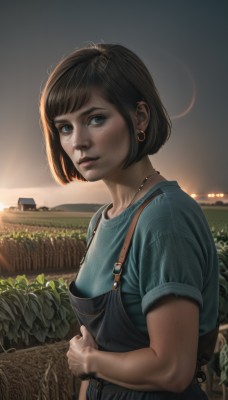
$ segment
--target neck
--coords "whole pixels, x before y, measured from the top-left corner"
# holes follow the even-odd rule
[[[144,196],[144,195],[153,184],[158,182],[157,181],[158,176],[154,173],[156,172],[151,163],[148,156],[136,163],[133,164],[126,169],[121,170],[118,176],[104,180],[104,184],[105,183],[109,191],[111,196],[112,204],[108,212],[108,217],[110,218],[119,215],[122,211],[128,207],[134,197],[136,201],[137,200]],[[138,189],[142,182],[146,177],[152,175],[150,181],[147,182],[140,192],[136,195]]]

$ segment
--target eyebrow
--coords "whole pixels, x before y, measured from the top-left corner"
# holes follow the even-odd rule
[[[95,111],[103,110],[103,111],[106,109],[99,107],[92,107],[79,114],[79,117],[82,117],[87,115]],[[67,118],[61,117],[62,116],[58,117],[58,115],[55,119],[54,117],[54,122],[56,123],[60,122],[67,121]]]

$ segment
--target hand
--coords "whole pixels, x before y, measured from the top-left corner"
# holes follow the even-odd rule
[[[68,361],[69,368],[73,374],[77,376],[87,374],[88,372],[86,366],[86,350],[88,350],[88,348],[92,348],[97,349],[97,345],[93,338],[86,328],[85,326],[81,326],[80,329],[82,336],[78,335],[77,335],[70,340],[69,345],[69,349],[67,353]]]

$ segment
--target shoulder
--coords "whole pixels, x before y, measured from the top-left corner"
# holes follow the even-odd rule
[[[208,227],[206,219],[199,205],[186,193],[181,189],[177,182],[171,181],[160,182],[159,186],[160,194],[153,199],[144,209],[140,217],[140,224],[144,231],[151,230],[155,232],[168,233],[185,233],[189,232],[189,228],[195,226],[203,226],[207,231]]]
[[[172,212],[170,213],[177,211],[181,209],[194,211],[200,213],[202,212],[200,207],[193,198],[183,191],[176,181],[163,181],[156,185],[149,193],[148,191],[148,196],[154,192],[158,191],[159,194],[152,200],[149,204],[150,209],[163,212],[166,211],[166,214]]]

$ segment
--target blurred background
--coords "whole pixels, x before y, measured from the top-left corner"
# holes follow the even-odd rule
[[[209,0],[196,1],[170,0],[117,0],[113,1],[105,0],[51,0],[45,1],[14,0],[1,2],[0,25],[0,49],[1,55],[0,78],[0,203],[3,207],[16,205],[18,197],[33,197],[38,205],[50,207],[64,203],[101,203],[109,201],[109,196],[103,183],[73,183],[64,187],[57,185],[49,172],[39,120],[39,101],[41,90],[53,68],[59,60],[77,48],[93,42],[118,43],[127,46],[141,57],[151,72],[166,108],[172,120],[173,128],[170,140],[158,154],[152,157],[153,165],[168,179],[177,180],[187,193],[212,201],[217,200],[226,201],[228,190],[227,167],[228,135],[227,88],[228,55],[225,42],[228,35],[228,2],[224,0],[213,1]]]

